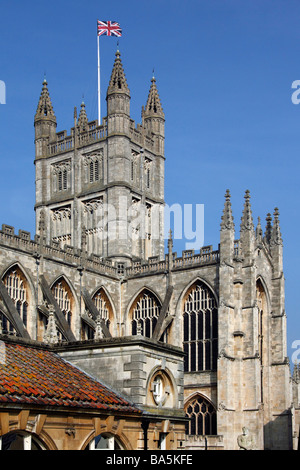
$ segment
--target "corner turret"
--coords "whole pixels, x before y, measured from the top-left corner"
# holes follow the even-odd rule
[[[143,126],[150,135],[156,139],[157,145],[157,150],[160,155],[164,155],[164,139],[165,133],[164,129],[165,123],[165,117],[161,103],[158,91],[156,84],[156,80],[154,76],[153,76],[149,93],[146,105],[147,106],[142,108],[142,118]]]
[[[43,82],[43,86],[34,120],[35,132],[36,158],[46,157],[47,146],[50,141],[55,139],[56,129],[57,124],[50,97],[47,85],[46,77]]]

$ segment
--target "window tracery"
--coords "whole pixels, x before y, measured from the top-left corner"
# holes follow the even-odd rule
[[[8,271],[5,276],[3,280],[5,286],[6,286],[9,295],[13,301],[20,316],[26,328],[28,325],[28,319],[29,297],[28,287],[26,279],[24,275],[19,268],[15,266]],[[10,322],[6,318],[3,314],[2,321],[2,329],[12,333],[13,328]]]
[[[132,335],[140,335],[148,337],[151,337],[154,331],[160,311],[161,307],[156,298],[153,294],[148,291],[143,291],[139,296],[134,305],[132,309],[132,320],[131,324],[132,330]]]
[[[216,370],[217,366],[218,323],[217,312],[217,307],[215,297],[211,291],[204,283],[198,282],[189,289],[184,302],[183,321],[183,340],[184,350],[186,354],[184,367],[186,372],[190,372],[208,370]]]
[[[203,396],[198,395],[190,400],[185,407],[186,415],[189,419],[189,421],[186,425],[186,435],[217,435],[217,419],[216,410],[214,406],[207,400]]]

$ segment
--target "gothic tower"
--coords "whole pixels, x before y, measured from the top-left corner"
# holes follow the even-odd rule
[[[164,249],[164,115],[155,81],[153,77],[146,106],[142,111],[142,124],[136,125],[130,117],[130,92],[125,75],[119,50],[117,51],[106,95],[107,107],[107,116],[102,119],[102,124],[88,119],[84,102],[82,102],[78,120],[76,107],[74,114],[74,125],[69,136],[65,131],[55,133],[56,121],[45,81],[35,119],[36,137],[36,229],[40,236],[40,221],[48,226],[46,243],[55,243],[62,247],[69,245],[118,263],[129,263],[155,257],[162,258]]]

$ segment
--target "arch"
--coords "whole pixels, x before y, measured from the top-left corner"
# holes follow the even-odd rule
[[[38,437],[33,433],[22,430],[16,429],[11,431],[1,436],[2,443],[1,450],[47,450],[47,447],[42,439]]]
[[[32,330],[36,319],[33,317],[35,309],[35,289],[31,279],[27,272],[19,262],[13,262],[3,272],[1,279],[7,290],[9,295],[14,303],[17,311],[25,327],[28,331]],[[4,316],[9,324],[9,332],[11,333],[14,329],[5,314],[5,312],[2,312],[2,321]]]
[[[219,303],[218,296],[215,290],[211,284],[211,283],[204,279],[199,276],[197,276],[197,277],[190,281],[182,290],[178,298],[176,306],[176,312],[179,308],[181,312],[183,300],[185,298],[186,294],[188,291],[195,283],[200,282],[206,285],[209,290],[211,291],[215,299],[218,309]]]
[[[217,370],[218,340],[218,304],[216,296],[213,290],[209,284],[198,277],[186,287],[182,292],[178,306],[180,306],[180,313],[182,317],[182,331],[183,347],[186,354],[184,361],[184,368],[185,372],[195,372],[213,370]]]
[[[14,262],[9,264],[3,271],[1,277],[2,280],[8,272],[9,271],[15,267],[22,271],[23,275],[25,276],[26,280],[27,281],[31,292],[32,299],[33,301],[36,297],[36,289],[35,284],[32,279],[31,276],[21,262],[17,261]]]
[[[155,366],[150,372],[147,379],[146,388],[146,400],[147,404],[153,406],[153,404],[160,407],[163,406],[170,407],[168,408],[178,407],[178,387],[175,380],[174,376],[171,371],[167,368],[162,369],[162,366]],[[154,381],[157,376],[162,376],[162,380],[163,396],[159,399],[155,399]]]
[[[184,407],[186,415],[189,419],[189,421],[186,425],[186,435],[217,435],[217,411],[215,406],[210,399],[209,399],[204,395],[198,392],[196,392],[187,399]]]
[[[111,430],[108,431],[104,429],[102,433],[96,435],[95,431],[92,431],[88,437],[85,440],[81,447],[82,450],[89,450],[94,447],[93,441],[100,435],[107,436],[111,436],[117,439],[117,440],[123,449],[121,450],[131,450],[133,449],[131,444],[129,440],[125,434],[123,432],[119,433],[115,433]]]
[[[137,335],[141,335],[147,337],[151,337],[154,331],[160,311],[162,303],[158,296],[153,291],[147,287],[144,287],[136,294],[134,298],[131,302],[127,312],[128,325],[130,321],[130,334],[134,336]]]
[[[75,330],[76,312],[78,309],[78,300],[72,284],[63,274],[59,276],[51,283],[50,288],[52,292],[59,307],[63,313],[67,322],[68,322],[69,326],[73,331]]]
[[[263,276],[259,274],[256,278],[256,287],[258,283],[260,283],[264,291],[266,297],[268,313],[269,312],[271,311],[271,299],[268,287],[267,288],[267,284]]]

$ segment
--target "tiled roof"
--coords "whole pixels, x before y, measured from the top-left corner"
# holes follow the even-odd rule
[[[123,411],[132,413],[142,413],[139,409],[111,390],[77,368],[64,360],[51,350],[8,341],[6,342],[0,341],[0,403],[10,403],[34,405],[61,406],[89,409]]]

